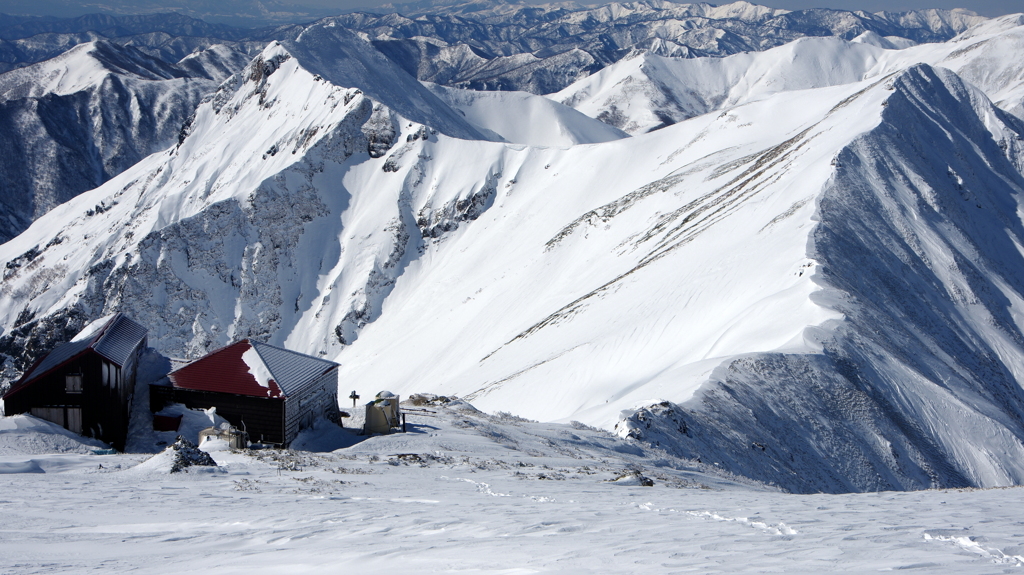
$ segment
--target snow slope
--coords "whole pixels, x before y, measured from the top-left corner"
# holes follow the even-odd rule
[[[773,49],[718,58],[667,58],[648,52],[638,53],[575,83],[549,97],[632,134],[646,133],[688,118],[733,106],[779,92],[844,84],[883,76],[920,62],[950,68],[985,90],[998,105],[1019,116],[1024,96],[1024,73],[1019,62],[1004,55],[1018,53],[1024,38],[1022,15],[1011,15],[978,24],[949,42],[926,44],[898,49],[890,41],[865,35],[850,41],[833,38],[803,38]]]
[[[954,73],[926,65],[909,65],[875,77],[763,91],[721,109],[636,137],[558,149],[458,138],[405,116],[403,108],[454,133],[477,130],[438,99],[386,88],[385,75],[356,88],[334,83],[363,77],[369,66],[338,67],[325,58],[355,42],[325,25],[289,43],[274,43],[199,109],[176,147],[150,157],[103,186],[67,203],[0,248],[5,277],[0,292],[0,350],[20,365],[99,315],[121,310],[150,328],[150,343],[168,355],[194,357],[237,338],[251,337],[340,361],[342,385],[408,392],[425,389],[468,398],[482,407],[547,420],[576,419],[693,458],[794,491],[847,491],[1018,484],[1024,480],[1021,302],[1021,197],[1024,125]],[[838,53],[892,53],[862,42],[833,45]],[[1019,32],[1005,22],[990,38]],[[709,70],[707,85],[731,86]]]
[[[546,98],[523,92],[486,92],[449,88],[433,84],[427,84],[428,88],[452,108],[459,111],[469,122],[481,129],[498,135],[498,139],[513,143],[534,146],[567,147],[578,144],[600,143],[627,137],[625,133],[605,123],[593,119],[577,111]]]

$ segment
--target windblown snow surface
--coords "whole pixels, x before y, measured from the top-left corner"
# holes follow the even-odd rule
[[[352,569],[407,573],[826,573],[862,573],[902,569],[948,573],[1016,573],[1024,563],[1018,523],[1024,488],[943,490],[834,495],[792,495],[763,486],[581,424],[534,423],[506,414],[488,415],[461,401],[409,407],[408,433],[362,438],[326,423],[298,440],[338,450],[319,453],[269,450],[232,452],[215,440],[201,444],[218,466],[193,466],[171,474],[171,454],[0,454],[0,488],[5,506],[0,541],[5,573],[86,572],[316,573]],[[30,439],[0,428],[0,438]]]
[[[598,143],[620,139],[628,135],[616,128],[549,99],[524,92],[473,91],[428,84],[432,92],[464,116],[466,120],[482,131],[496,134],[496,140],[517,144],[564,147],[580,144]]]
[[[1024,186],[1024,123],[1002,108],[1019,101],[1019,63],[1004,51],[1024,33],[1019,17],[992,21],[946,44],[949,60],[933,61],[866,43],[833,41],[832,66],[809,67],[796,82],[724,97],[700,114],[637,137],[561,148],[488,141],[456,110],[370,53],[351,35],[323,22],[265,51],[199,108],[178,145],[144,160],[107,183],[57,208],[0,249],[4,278],[0,291],[0,347],[14,376],[32,357],[101,315],[121,310],[150,329],[150,344],[169,355],[192,357],[246,336],[340,361],[342,387],[436,392],[466,398],[485,411],[507,411],[543,421],[578,420],[668,452],[800,493],[1017,485],[1024,481],[1024,315],[1024,223],[1019,205]],[[806,41],[719,64],[705,60],[695,82],[709,93],[739,86],[727,70],[798,68]],[[505,112],[557,113],[526,99],[507,98]]]

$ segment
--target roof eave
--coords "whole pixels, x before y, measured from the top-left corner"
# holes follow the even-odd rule
[[[5,400],[22,390],[31,387],[33,383],[40,380],[58,370],[88,354],[91,351],[97,353],[90,347],[86,347],[85,349],[60,363],[37,375],[34,375],[26,381],[24,376],[9,389],[4,395],[2,399]],[[31,374],[31,370],[27,373]]]

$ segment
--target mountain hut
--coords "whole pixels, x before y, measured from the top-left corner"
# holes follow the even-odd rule
[[[142,352],[147,346],[147,330],[120,312],[111,317],[93,322],[70,342],[60,345],[34,363],[3,397],[6,415],[25,413],[56,423],[73,432],[101,440],[123,451],[127,437],[130,404],[135,388],[137,363]]]
[[[218,414],[239,429],[247,432],[251,441],[288,446],[301,430],[311,426],[318,416],[337,422],[339,417],[337,363],[263,343],[245,339],[219,349],[168,374],[169,385],[153,384],[150,388],[150,408],[155,413],[170,403],[180,403],[190,408],[216,408]]]

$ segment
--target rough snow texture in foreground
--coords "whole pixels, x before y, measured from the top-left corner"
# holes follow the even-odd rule
[[[798,573],[862,573],[903,569],[948,573],[1016,573],[1024,563],[1017,514],[1024,497],[1022,488],[838,495],[790,495],[743,485],[656,452],[627,446],[608,434],[578,426],[530,423],[462,408],[427,407],[434,413],[411,418],[409,434],[377,437],[332,453],[211,451],[219,466],[171,474],[167,468],[137,463],[140,456],[65,456],[65,467],[32,474],[0,474],[6,509],[0,548],[8,573],[79,572],[101,567],[107,572],[321,573],[339,567],[402,573],[481,572],[582,573],[760,573],[771,571]],[[655,483],[649,488],[613,479],[631,476],[638,468]],[[16,458],[4,455],[0,463],[10,465]]]

